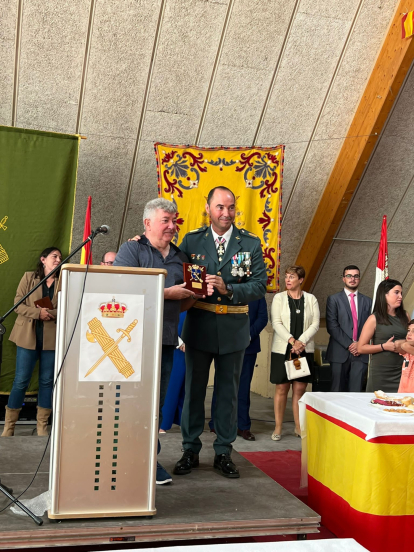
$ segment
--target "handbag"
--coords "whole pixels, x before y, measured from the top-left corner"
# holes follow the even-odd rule
[[[300,357],[300,355],[296,358],[292,360],[292,353],[290,350],[290,356],[289,360],[285,361],[286,372],[288,380],[292,380],[310,375],[310,371],[306,357]]]

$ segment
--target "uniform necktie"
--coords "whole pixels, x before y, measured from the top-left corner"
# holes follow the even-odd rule
[[[350,302],[352,315],[353,323],[353,341],[357,341],[358,337],[358,320],[356,307],[354,298],[356,294],[352,293],[350,295]]]
[[[220,262],[221,262],[225,252],[225,248],[224,245],[226,241],[224,237],[222,236],[218,236],[216,240],[217,244],[218,244],[217,251],[218,257]]]

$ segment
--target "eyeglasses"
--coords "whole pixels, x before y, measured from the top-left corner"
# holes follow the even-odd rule
[[[358,280],[360,279],[360,275],[356,275],[346,274],[344,277],[348,279],[353,279]]]
[[[107,261],[102,264],[109,265],[113,265],[113,261]]]

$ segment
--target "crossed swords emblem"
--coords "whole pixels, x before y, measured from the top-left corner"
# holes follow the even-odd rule
[[[88,376],[101,364],[104,359],[108,357],[112,362],[120,373],[126,378],[130,377],[135,372],[130,362],[123,355],[118,346],[121,341],[126,337],[128,342],[130,342],[131,338],[130,334],[139,321],[135,319],[125,330],[120,328],[115,331],[122,334],[116,341],[110,337],[100,321],[95,316],[88,324],[90,330],[86,332],[86,338],[90,343],[98,342],[104,352],[104,353],[88,371],[84,377]]]

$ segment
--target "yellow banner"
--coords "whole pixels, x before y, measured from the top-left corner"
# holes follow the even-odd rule
[[[240,229],[244,228],[260,237],[268,277],[267,292],[279,292],[280,245],[281,199],[283,171],[284,146],[269,148],[203,148],[192,146],[178,146],[155,143],[158,177],[158,195],[176,203],[178,212],[177,233],[173,243],[180,243],[186,233],[204,225],[209,225],[209,221],[205,208],[208,191],[217,186],[225,186],[233,192],[236,198],[236,212],[235,225]]]
[[[414,444],[404,444],[371,443],[331,422],[311,411],[306,411],[308,443],[308,473],[314,478],[346,501],[354,509],[367,514],[390,516],[414,515]]]

